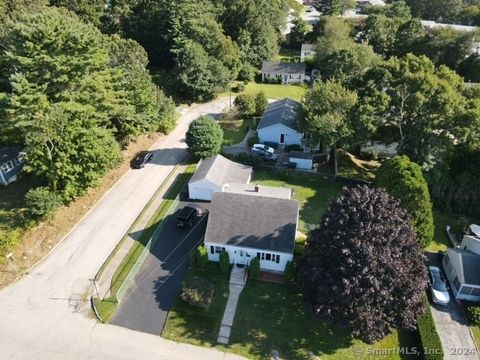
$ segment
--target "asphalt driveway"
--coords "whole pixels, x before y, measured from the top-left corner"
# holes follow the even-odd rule
[[[443,347],[445,360],[479,360],[474,341],[460,304],[456,302],[450,290],[451,302],[446,306],[432,304],[431,307],[432,314],[438,334],[441,340]],[[437,266],[441,268],[441,257],[436,254],[427,254],[428,265]]]
[[[157,335],[161,335],[167,318],[168,312],[173,306],[186,273],[190,252],[201,242],[206,230],[207,216],[200,218],[191,229],[179,229],[176,225],[176,217],[179,212],[189,202],[183,202],[171,216],[159,237],[156,244],[142,266],[126,296],[120,305],[111,323],[134,330]],[[198,203],[203,209],[208,208],[209,203]]]

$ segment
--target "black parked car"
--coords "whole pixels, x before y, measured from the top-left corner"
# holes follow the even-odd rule
[[[202,211],[200,207],[194,204],[189,204],[182,209],[177,217],[177,227],[188,228],[192,227],[193,224],[196,218],[198,218],[202,215]]]
[[[141,151],[131,163],[131,167],[135,169],[139,169],[145,167],[146,163],[152,160],[153,154],[151,151]]]

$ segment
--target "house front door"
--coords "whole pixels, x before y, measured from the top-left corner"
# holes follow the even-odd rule
[[[288,83],[289,77],[288,75],[283,75],[283,83]]]
[[[238,264],[246,264],[246,254],[244,250],[239,250],[237,249],[235,253],[235,263]]]
[[[285,134],[280,134],[280,144],[284,144],[285,142]]]

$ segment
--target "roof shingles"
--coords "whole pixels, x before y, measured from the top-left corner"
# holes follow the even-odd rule
[[[204,242],[214,243],[289,253],[293,254],[298,217],[298,202],[291,200],[226,193],[214,193]]]
[[[301,106],[300,102],[287,98],[281,100],[275,101],[269,104],[258,126],[257,130],[258,130],[279,124],[282,124],[294,130],[298,131],[298,122],[297,120],[298,112]]]

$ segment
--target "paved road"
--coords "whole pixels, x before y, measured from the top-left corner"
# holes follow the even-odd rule
[[[178,210],[170,217],[154,248],[137,275],[133,284],[112,321],[113,324],[148,333],[160,335],[163,330],[168,312],[173,306],[185,275],[188,264],[188,255],[201,241],[205,233],[207,221],[207,215],[198,220],[192,229],[180,229],[176,227],[176,215],[187,203],[181,203]],[[198,204],[205,208],[210,204]]]
[[[173,343],[152,335],[137,332],[111,325],[101,325],[92,317],[88,302],[83,300],[91,288],[90,281],[116,244],[128,229],[158,187],[185,154],[184,136],[190,122],[201,114],[218,113],[229,103],[228,98],[197,106],[183,114],[176,129],[168,136],[162,138],[155,145],[154,161],[143,170],[129,171],[48,257],[17,283],[0,291],[0,346],[2,359],[137,359],[222,359],[235,357],[217,351]]]

